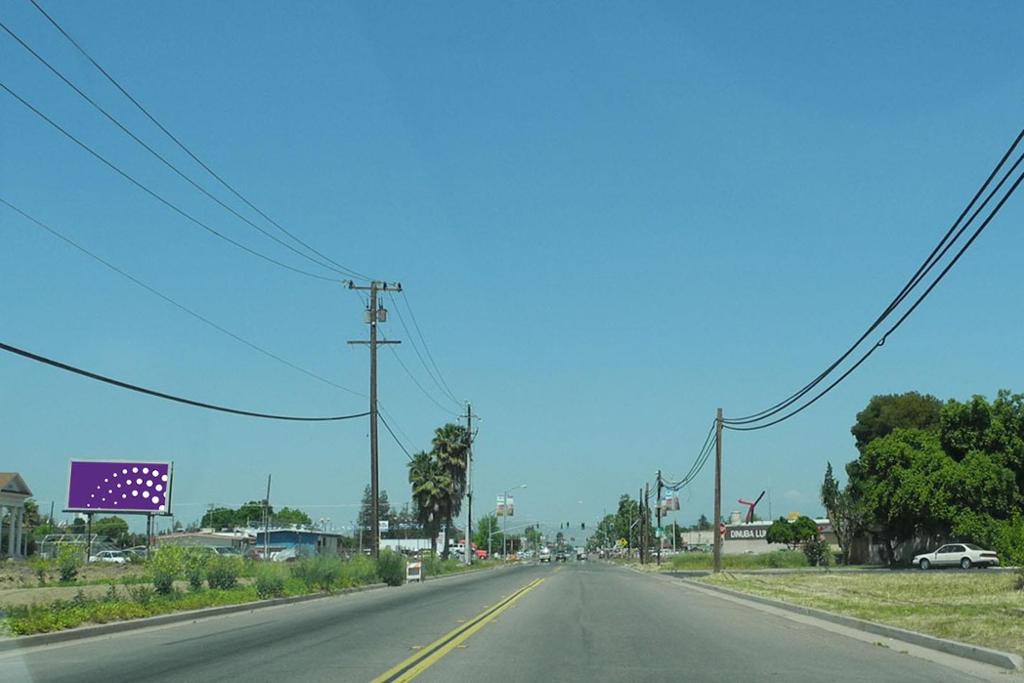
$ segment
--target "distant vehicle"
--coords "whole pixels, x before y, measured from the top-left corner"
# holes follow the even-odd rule
[[[541,562],[546,562],[551,563],[552,557],[550,549],[545,547],[541,549],[539,557]]]
[[[577,558],[575,558],[579,561],[585,561],[588,559],[586,551],[582,549],[578,549],[577,554]]]
[[[99,562],[121,564],[128,563],[129,560],[125,553],[119,550],[105,550],[97,553],[89,557],[89,562]]]
[[[485,549],[476,549],[475,552],[477,559],[488,559],[488,551]]]
[[[563,550],[558,550],[555,556],[555,561],[566,562],[567,560],[566,552]]]
[[[980,567],[999,566],[998,555],[993,551],[985,550],[976,545],[968,543],[945,544],[933,552],[916,555],[913,559],[912,564],[917,566],[922,570],[927,570],[933,567],[952,566],[959,566],[963,569],[968,569],[974,566]]]

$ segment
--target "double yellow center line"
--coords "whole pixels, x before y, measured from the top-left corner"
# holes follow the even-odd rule
[[[442,658],[452,650],[464,642],[528,592],[542,583],[545,579],[536,579],[518,590],[464,624],[451,631],[384,673],[374,679],[372,683],[394,683],[410,681]]]

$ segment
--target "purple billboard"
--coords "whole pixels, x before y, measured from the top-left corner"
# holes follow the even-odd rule
[[[70,466],[70,473],[68,491],[68,511],[137,513],[152,514],[169,514],[172,477],[172,463],[158,462],[72,460]]]

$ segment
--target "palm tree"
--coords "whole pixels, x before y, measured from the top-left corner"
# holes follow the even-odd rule
[[[437,531],[442,521],[446,519],[446,509],[452,487],[451,479],[446,471],[432,454],[420,451],[408,464],[410,485],[412,489],[412,498],[415,504],[417,517],[426,532],[430,535],[432,549],[436,554],[436,541]]]
[[[466,428],[449,422],[436,430],[432,445],[432,456],[446,474],[450,482],[450,488],[443,507],[446,538],[451,535],[452,520],[459,515],[467,481],[466,477],[469,451],[469,436]],[[448,555],[448,543],[442,551],[446,560]]]

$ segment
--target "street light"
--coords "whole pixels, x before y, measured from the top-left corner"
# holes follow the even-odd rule
[[[507,539],[506,534],[507,524],[507,520],[509,509],[508,501],[510,492],[515,490],[528,488],[526,483],[505,490],[504,494],[503,525],[502,531],[503,537],[503,561],[507,561]]]

